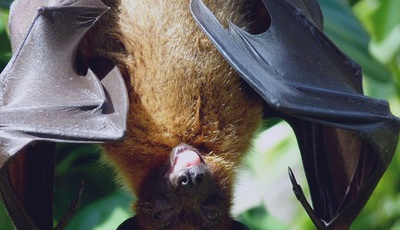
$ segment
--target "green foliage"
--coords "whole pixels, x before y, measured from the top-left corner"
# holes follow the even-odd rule
[[[112,229],[119,224],[132,215],[130,208],[133,198],[123,192],[118,190],[113,178],[113,173],[109,167],[100,164],[99,158],[102,151],[100,147],[96,145],[68,144],[59,144],[58,148],[56,169],[55,194],[54,200],[56,209],[54,214],[55,222],[59,221],[68,208],[71,202],[77,193],[80,181],[84,181],[85,185],[85,190],[79,211],[66,228],[73,230],[83,229]]]
[[[5,208],[3,208],[3,204],[0,198],[0,229],[5,230],[11,230],[13,229],[13,225],[12,225],[8,215],[7,214]]]
[[[400,14],[398,13],[400,8],[400,1],[394,0],[383,0],[379,1],[375,0],[364,0],[355,5],[354,10],[357,15],[361,20],[370,33],[373,41],[370,44],[370,51],[377,59],[388,67],[393,74],[398,94],[400,91],[400,67],[399,69],[400,61]]]
[[[387,82],[392,80],[391,74],[388,68],[376,60],[371,54],[368,49],[370,41],[370,37],[362,26],[358,19],[355,17],[346,1],[347,0],[321,0],[320,2],[324,16],[324,31],[328,36],[339,48],[362,66],[364,74],[377,81],[383,82]]]
[[[300,158],[300,153],[297,147],[297,143],[291,128],[288,124],[281,122],[259,134],[255,141],[253,150],[248,156],[245,163],[245,169],[240,174],[238,182],[239,186],[236,193],[234,213],[240,212],[239,217],[245,224],[256,229],[273,229],[278,226],[281,229],[313,229],[313,225],[294,195],[292,189],[287,172],[288,165],[292,168],[295,174],[297,179],[304,189],[306,194],[309,194]],[[260,215],[262,208],[265,208],[264,215]],[[282,223],[278,225],[278,221]]]
[[[108,167],[102,166],[99,162],[99,157],[101,153],[101,149],[95,145],[69,144],[59,144],[58,146],[55,179],[55,195],[54,200],[57,208],[54,214],[55,219],[59,220],[68,208],[71,202],[78,192],[81,181],[85,183],[84,190],[85,190],[81,205],[82,210],[88,205],[101,199],[115,191],[116,186],[113,182],[113,173]]]
[[[67,226],[66,230],[89,230],[87,229],[105,230],[114,229],[125,220],[133,215],[130,210],[130,207],[133,200],[130,196],[120,191],[111,193],[104,197],[95,201],[89,205],[81,209],[79,213],[72,219],[71,223]]]
[[[254,230],[285,230],[288,228],[278,220],[272,216],[268,214],[264,206],[260,206],[258,207],[254,207],[243,213],[237,219],[243,223],[246,223],[249,229]]]
[[[7,27],[8,19],[8,11],[4,9],[0,8],[0,57],[0,71],[4,68],[8,61],[11,56],[11,48],[8,33]]]
[[[9,7],[11,4],[13,0],[0,0],[0,7],[6,8],[10,8]]]

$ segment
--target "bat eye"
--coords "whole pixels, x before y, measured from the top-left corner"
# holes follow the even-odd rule
[[[154,213],[153,214],[153,219],[156,221],[162,221],[166,220],[170,218],[173,212],[173,208],[168,208],[170,209],[161,210]]]
[[[212,208],[203,208],[203,213],[207,219],[208,220],[214,222],[218,221],[220,216],[220,214],[219,210]]]

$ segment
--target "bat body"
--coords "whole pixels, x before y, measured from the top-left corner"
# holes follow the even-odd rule
[[[248,149],[250,141],[262,118],[262,110],[260,100],[249,89],[210,43],[195,24],[188,10],[188,2],[168,2],[159,1],[151,4],[146,1],[127,1],[122,3],[121,14],[125,14],[121,19],[120,25],[124,25],[121,41],[125,48],[126,56],[120,60],[122,66],[126,68],[125,75],[128,86],[130,99],[130,111],[128,121],[128,129],[126,140],[114,150],[112,146],[107,146],[110,151],[110,156],[120,167],[125,168],[123,175],[136,181],[129,182],[132,189],[136,191],[150,169],[168,160],[172,149],[182,143],[190,144],[206,155],[222,155],[231,162],[240,161],[240,155]],[[229,2],[221,4],[235,5]],[[134,170],[127,170],[135,165]],[[234,148],[233,152],[227,151]]]
[[[105,50],[96,50],[100,53],[109,54],[108,58],[114,59],[122,70],[128,89],[130,101],[130,112],[128,116],[127,135],[122,143],[105,145],[107,152],[105,161],[110,162],[117,170],[122,184],[127,185],[139,198],[135,207],[140,220],[141,227],[145,226],[151,229],[155,213],[162,211],[169,212],[170,218],[155,224],[172,229],[196,229],[202,226],[206,229],[213,227],[213,222],[204,225],[196,219],[201,219],[202,204],[208,199],[221,200],[223,209],[218,210],[221,220],[215,224],[214,228],[223,229],[229,226],[229,208],[231,201],[234,172],[250,145],[251,140],[262,119],[262,100],[249,88],[212,45],[193,20],[188,7],[189,1],[130,1],[121,1],[118,16],[118,30],[109,35],[121,34],[112,40],[118,39],[123,48],[123,52],[112,52]],[[205,178],[213,183],[206,195],[195,193],[202,190],[194,186],[190,191],[184,192],[170,186],[165,176],[169,174],[171,153],[175,147],[185,148],[183,143],[195,149],[209,169],[212,176]],[[244,15],[244,1],[227,1],[210,1],[211,5],[218,6],[217,11],[224,18],[230,15],[234,22],[243,25],[249,24]],[[164,207],[159,202],[165,202]],[[175,195],[180,194],[179,200]],[[172,220],[179,220],[176,224]]]

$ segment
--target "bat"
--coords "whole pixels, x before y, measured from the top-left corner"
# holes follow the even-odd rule
[[[123,223],[118,229],[247,229],[244,225],[232,219],[229,214],[235,172],[263,118],[281,117],[291,125],[297,137],[311,194],[313,207],[308,204],[293,174],[289,173],[296,195],[318,228],[347,228],[361,210],[389,163],[398,140],[399,120],[390,113],[388,103],[362,95],[361,68],[335,47],[322,32],[322,14],[316,1],[293,0],[289,1],[266,0],[208,1],[206,6],[199,0],[193,0],[189,5],[195,21],[190,16],[188,2],[102,1],[112,9],[105,13],[106,7],[99,1],[90,0],[38,3],[39,10],[25,9],[28,14],[22,18],[15,16],[30,4],[17,0],[12,6],[10,23],[13,57],[1,76],[0,113],[1,163],[5,168],[10,157],[32,141],[41,140],[72,142],[119,140],[126,133],[123,143],[104,145],[107,152],[104,157],[117,171],[121,182],[137,196],[138,200],[134,207],[136,215]],[[227,30],[218,22],[228,17],[231,21]],[[90,32],[84,32],[104,13]],[[37,58],[37,53],[46,53],[43,59]],[[333,178],[340,178],[340,183],[333,183]],[[57,99],[48,99],[54,92]],[[112,60],[105,64],[98,60]],[[125,120],[129,126],[124,131]]]

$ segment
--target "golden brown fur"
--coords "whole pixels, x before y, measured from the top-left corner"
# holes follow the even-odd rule
[[[240,162],[244,153],[248,150],[252,136],[257,129],[262,119],[262,107],[261,102],[221,56],[196,25],[189,11],[189,0],[121,0],[108,3],[113,8],[97,26],[103,35],[92,36],[93,44],[98,44],[91,53],[113,59],[119,66],[125,78],[129,92],[130,104],[127,136],[122,143],[106,145],[107,153],[106,158],[115,166],[122,181],[137,195],[140,187],[150,171],[158,167],[169,158],[172,148],[181,143],[185,143],[197,148],[218,178],[226,187],[226,192],[231,196],[235,168]],[[222,21],[227,18],[239,25],[244,26],[248,24],[245,20],[243,6],[245,0],[210,0],[205,2]]]

